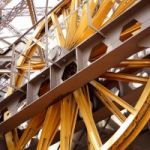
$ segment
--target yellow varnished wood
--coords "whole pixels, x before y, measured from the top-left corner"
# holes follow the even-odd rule
[[[116,18],[118,16],[122,13],[128,9],[126,8],[128,8],[133,4],[134,4],[136,0],[122,0],[119,4],[119,5],[116,10],[108,21],[109,22]]]
[[[96,81],[92,81],[91,83],[97,90],[101,92],[108,97],[113,101],[114,101],[121,106],[129,111],[129,112],[134,114],[136,111],[134,108],[135,107],[133,107],[129,104],[123,100],[119,97],[117,96],[109,90],[106,88],[101,84]]]
[[[130,60],[126,60],[122,62],[117,66],[122,67],[136,68],[149,67],[150,67],[150,59],[142,59],[140,60],[136,59],[132,59]]]
[[[99,99],[100,100],[101,100],[106,107],[119,119],[122,123],[126,120],[126,117],[121,113],[119,109],[112,101],[113,100],[111,100],[104,95],[100,93],[96,92],[96,94]]]
[[[148,80],[148,78],[146,77],[142,77],[128,74],[118,73],[106,72],[108,73],[104,73],[106,74],[102,77],[112,80],[118,80],[126,82],[129,82],[142,83],[142,84],[147,82]]]
[[[84,121],[85,125],[87,129],[88,134],[91,142],[95,149],[95,150],[99,150],[102,145],[102,142],[99,136],[99,134],[95,124],[94,121],[91,111],[91,108],[89,107],[89,103],[83,94],[83,93],[82,89],[79,89],[73,92],[74,96],[79,108],[79,112],[80,111]]]
[[[18,142],[18,137],[16,129],[14,129],[14,130],[7,133],[5,135],[6,142],[8,150],[15,150],[16,146]],[[9,111],[8,111],[4,113],[4,120],[7,120],[10,116],[11,115]]]
[[[70,42],[72,39],[72,38],[74,35],[76,31],[77,27],[77,20],[78,14],[76,10],[78,7],[80,2],[78,1],[80,0],[72,0],[71,3],[70,10],[70,14],[69,12],[70,16],[69,15],[67,19],[68,25],[66,36],[65,46],[68,50],[69,47],[68,46]]]
[[[82,13],[77,29],[73,38],[71,41],[73,42],[69,44],[69,48],[73,47],[81,36],[86,32],[85,30],[87,29],[88,25],[88,15],[87,4],[84,4],[82,7]],[[89,6],[90,12],[89,12],[92,17],[94,13],[97,5],[98,5],[98,0],[89,0],[88,4]]]
[[[71,149],[71,145],[77,116],[78,108],[85,123],[88,133],[88,138],[89,144],[88,148],[91,150],[95,149],[98,150],[105,147],[100,138],[93,119],[89,92],[88,85],[76,91],[73,94],[74,98],[70,95],[64,98],[63,101],[48,108],[46,115],[38,116],[36,116],[30,121],[28,126],[18,143],[17,149],[23,149],[27,142],[43,127],[43,129],[39,141],[37,149],[40,150],[46,150],[51,143],[57,131],[61,122],[61,130],[60,141],[62,150]],[[114,7],[117,1],[115,0],[102,0],[99,7],[99,0],[90,0],[86,2],[81,10],[82,14],[80,17],[75,9],[81,4],[81,0],[73,0],[69,2],[63,1],[67,4],[66,6],[62,5],[56,10],[51,13],[48,17],[49,29],[52,25],[56,27],[56,35],[59,45],[69,50],[79,44],[85,40],[95,32],[89,24],[88,15],[87,2],[88,2],[92,24],[97,30],[114,19],[118,16],[133,4],[136,0],[121,0],[119,5],[117,9]],[[99,96],[104,104],[124,125],[125,121],[127,127],[130,123],[126,122],[126,118],[120,111],[117,107],[114,102],[115,102],[130,112],[132,116],[135,116],[144,104],[147,98],[142,95],[144,98],[139,100],[141,101],[135,108],[130,105],[102,85],[92,80],[92,85],[97,88]],[[37,27],[33,35],[27,44],[25,50],[24,48],[23,54],[28,57],[32,57],[39,46],[42,50],[46,49],[44,44],[38,40],[44,35],[45,21],[44,19]],[[129,82],[146,83],[148,78],[136,77],[132,75],[122,74],[109,74],[107,73],[103,76],[107,79],[119,80]],[[22,76],[18,75],[16,77],[16,81],[15,86],[20,87],[23,82],[23,75],[26,73],[28,67],[27,66],[28,59],[23,56],[18,59],[17,68],[19,72]],[[12,131],[5,135],[7,143],[9,150],[16,150],[17,136],[16,132]],[[125,67],[150,67],[149,61],[136,61],[132,62],[127,60],[121,63],[120,66]],[[139,23],[134,25],[123,32],[122,31],[121,36],[125,37],[140,29]],[[122,146],[123,149],[132,141],[144,125],[148,117],[140,124],[143,124],[137,130],[131,137],[131,139]],[[62,30],[62,29],[58,20],[62,12],[65,18],[67,18],[64,23],[66,28]],[[36,65],[31,63],[31,69],[42,69],[45,65],[42,63],[37,63]],[[108,17],[108,14],[112,8],[113,9],[114,13]],[[110,145],[115,147],[113,143],[116,140],[112,139]],[[119,131],[122,136],[126,135],[123,131]],[[66,30],[66,38],[63,34],[63,30]],[[13,90],[12,89],[8,91],[8,94],[11,94]],[[117,140],[120,142],[123,139],[121,138]],[[147,97],[147,92],[143,92]],[[136,125],[136,123],[132,122]]]
[[[23,150],[26,145],[32,137],[36,135],[41,128],[44,120],[45,113],[42,113],[32,118],[30,122],[29,120],[28,126],[23,133],[17,145],[16,150]]]
[[[61,123],[60,140],[60,149],[63,150],[69,150],[71,149],[72,141],[73,136],[76,123],[77,119],[78,109],[77,105],[73,97],[73,95],[69,95],[67,96],[62,100],[61,105]]]
[[[108,1],[103,1],[100,6],[97,12],[92,18],[92,23],[91,21],[92,26],[96,29],[99,29],[102,25],[107,15],[113,6],[115,2],[111,0],[106,0]],[[88,26],[87,26],[84,32],[84,34],[83,34],[78,38],[77,43],[78,44],[85,39],[86,39],[91,35],[96,32],[95,31],[90,25]]]
[[[43,125],[42,132],[38,143],[37,150],[47,150],[49,146],[52,142],[56,133],[57,133],[59,125],[60,125],[60,102],[59,102],[48,108],[45,119]]]
[[[62,29],[59,22],[56,14],[52,12],[51,15],[52,21],[55,29],[56,35],[58,42],[58,44],[62,47],[66,46],[65,45],[65,39],[64,35],[62,31]]]

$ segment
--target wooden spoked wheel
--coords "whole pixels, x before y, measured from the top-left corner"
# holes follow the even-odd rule
[[[132,85],[131,82],[134,83],[140,83],[144,84],[144,89],[142,93],[135,103],[134,103],[132,98],[129,105],[129,101],[126,103],[122,98],[120,99],[121,96],[117,96],[105,87],[98,82],[96,81],[92,81],[91,83],[95,88],[97,92],[96,93],[97,96],[112,113],[119,119],[122,123],[120,127],[114,134],[101,148],[104,149],[125,149],[135,138],[144,126],[145,124],[149,119],[149,103],[150,99],[149,82],[149,74],[145,72],[144,73],[140,72],[146,75],[146,77],[136,76],[140,74],[140,73],[126,74],[125,68],[125,70],[114,73],[110,72],[103,75],[106,80],[112,79],[110,80],[118,80],[129,83],[128,85]],[[124,67],[129,67],[128,69],[131,67],[133,69],[132,67],[142,67],[139,65],[143,63],[145,62],[146,64],[146,59],[139,59],[137,60],[128,60],[121,63]],[[129,114],[130,115],[126,116],[122,113],[120,113],[120,111],[117,106],[116,108],[115,102],[116,103],[123,107],[122,108],[128,110]],[[138,85],[133,84],[134,90],[140,89],[136,87]],[[142,81],[141,83],[142,79],[144,79],[143,82]],[[138,62],[139,64],[138,66],[137,64]],[[126,64],[125,66],[122,64]],[[136,97],[137,96],[133,97],[136,98]]]
[[[58,131],[60,131],[60,149],[64,150],[68,150],[72,148],[72,142],[74,133],[76,133],[76,128],[81,119],[84,122],[87,132],[88,149],[93,149],[97,150],[101,149],[105,150],[110,149],[125,149],[135,138],[142,129],[149,119],[150,113],[150,86],[149,71],[142,72],[147,68],[150,67],[150,59],[148,58],[129,59],[127,58],[114,68],[110,68],[107,72],[98,78],[92,81],[63,98],[61,101],[51,106],[30,120],[26,128],[19,139],[17,136],[17,132],[11,132],[5,135],[8,149],[14,150],[19,150],[24,149],[28,142],[36,135],[40,132],[37,146],[37,150],[47,150],[52,143]],[[88,10],[89,8],[92,23],[95,29],[98,29],[115,18],[123,12],[135,2],[134,0],[127,1],[103,0],[99,4],[99,0],[79,1],[81,0],[74,0],[70,1],[65,1],[48,16],[49,25],[49,29],[54,29],[59,46],[69,50],[82,42],[96,31],[89,26],[88,21]],[[102,108],[107,109],[112,113],[108,116],[115,116],[116,120],[119,121],[120,126],[105,142],[98,131],[96,122],[94,120],[94,113]],[[40,49],[44,49],[45,47],[44,43],[40,40],[44,35],[45,22],[43,21],[37,28],[32,38],[27,44],[24,54],[28,57],[32,57]],[[19,75],[16,75],[15,80],[15,84],[18,88],[23,84],[23,76],[27,71],[27,67],[28,59],[21,55],[17,63]],[[123,39],[138,29],[140,25],[135,23],[131,28],[126,29],[122,34]],[[41,58],[41,62],[31,62],[32,69],[42,69],[45,64],[45,60]],[[67,18],[63,23],[63,25],[60,24],[59,19],[63,16]],[[96,102],[100,101],[100,106],[94,106],[94,98]],[[133,83],[143,84],[143,86],[137,88]],[[9,89],[8,93],[12,93],[12,89]],[[104,119],[108,117],[103,114]],[[96,111],[94,107],[98,107]],[[78,11],[75,10],[79,7]],[[112,13],[109,12],[113,9]]]
[[[29,123],[27,127],[21,137],[18,143],[18,149],[22,149],[33,136],[37,134],[40,129],[42,129],[41,135],[38,142],[37,149],[47,149],[52,142],[57,132],[60,131],[60,149],[71,149],[72,142],[73,136],[76,130],[76,128],[82,119],[87,130],[88,148],[91,149],[124,149],[135,139],[138,134],[143,128],[149,119],[150,111],[150,86],[149,71],[144,71],[143,73],[144,68],[148,68],[150,64],[150,60],[146,58],[140,59],[128,59],[120,63],[117,67],[123,67],[123,69],[119,69],[115,68],[111,69],[102,76],[97,79],[92,81],[86,85],[75,91],[71,94],[65,97],[59,102],[49,107],[46,113],[40,114],[32,119]],[[98,111],[102,109],[103,110],[107,109],[112,113],[108,116],[115,116],[117,121],[119,121],[120,127],[111,134],[107,140],[103,140],[100,133],[98,131],[96,122],[94,120],[94,114],[100,112]],[[97,108],[99,109],[94,111],[94,106],[93,97],[96,97],[96,101],[100,101],[104,104]],[[123,89],[123,94],[121,94],[121,89],[128,85],[125,92]],[[121,85],[118,85],[118,80]],[[78,114],[80,114],[80,120]],[[105,114],[103,116],[105,119]]]

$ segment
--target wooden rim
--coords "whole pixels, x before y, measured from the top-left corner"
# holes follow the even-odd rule
[[[146,85],[141,96],[138,101],[135,107],[132,106],[118,96],[117,96],[99,82],[95,81],[91,81],[90,84],[95,87],[97,96],[104,104],[122,123],[121,127],[117,130],[113,136],[105,143],[103,143],[101,138],[100,138],[93,119],[90,98],[88,88],[86,86],[75,91],[71,94],[64,98],[61,102],[54,105],[48,108],[47,112],[36,116],[32,118],[23,134],[15,145],[12,141],[14,149],[23,149],[26,144],[40,129],[43,124],[43,129],[37,148],[39,150],[43,149],[47,149],[49,145],[52,141],[61,123],[61,134],[60,132],[61,149],[70,149],[76,124],[78,111],[80,110],[83,119],[88,133],[89,149],[93,148],[98,150],[101,149],[125,149],[135,138],[138,134],[143,128],[146,123],[149,119],[150,111],[149,112],[150,94],[150,90],[148,90],[150,86],[150,81],[149,77],[139,77],[133,74],[118,73],[112,72],[107,72],[101,77],[109,80],[113,80],[128,82],[144,83]],[[66,4],[55,9],[58,10],[53,12],[48,16],[50,27],[55,26],[55,32],[59,46],[69,50],[71,49],[92,35],[95,31],[90,28],[87,20],[88,10],[89,9],[92,17],[91,20],[93,25],[97,30],[114,19],[132,5],[136,0],[131,0],[126,3],[126,1],[122,1],[118,4],[117,1],[107,1],[103,0],[100,5],[98,0],[97,1],[89,0],[88,3],[83,3],[79,0],[72,0],[72,1],[65,3]],[[17,63],[19,71],[22,75],[17,75],[15,79],[15,86],[20,87],[23,81],[23,76],[26,73],[28,60],[27,61],[27,56],[28,57],[32,57],[37,47],[44,49],[44,45],[39,39],[43,36],[43,32],[45,27],[45,20],[40,25],[35,31],[33,36],[28,43],[24,51],[25,57],[21,55]],[[149,67],[150,63],[150,59],[143,59],[139,60],[126,60],[120,63],[118,67],[130,68]],[[140,24],[136,23],[121,32],[121,40],[125,40],[127,38],[136,31],[140,29]],[[31,64],[33,68],[37,69],[45,67],[45,61],[41,60],[40,63]],[[127,117],[121,113],[119,108],[116,106],[116,102],[131,114]],[[58,19],[62,15],[67,18],[64,22],[65,27],[63,30]],[[110,11],[117,3],[118,6],[114,12],[109,19],[105,19]],[[8,147],[10,150],[9,137],[14,138],[12,133],[12,135],[5,135]],[[75,11],[81,4],[82,15]],[[53,126],[48,127],[48,123],[50,120],[52,117]],[[12,93],[12,89],[9,89],[8,94]],[[68,13],[73,13],[69,18]],[[66,33],[66,38],[64,35],[64,29]],[[98,55],[96,50],[96,57]],[[92,62],[94,59],[92,56]],[[77,20],[80,19],[80,22]],[[12,144],[11,149],[12,150]]]

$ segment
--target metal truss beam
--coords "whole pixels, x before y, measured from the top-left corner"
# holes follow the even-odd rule
[[[37,23],[37,18],[35,8],[33,1],[34,0],[26,0],[28,5],[29,13],[30,11],[31,20],[33,25]]]
[[[17,30],[13,25],[10,24],[7,26],[9,30],[10,31],[16,35],[18,37],[19,37],[23,34]],[[27,41],[27,39],[24,35],[23,40],[26,41]]]
[[[0,55],[0,62],[8,62],[12,61],[12,56],[10,55]],[[35,61],[40,59],[40,57],[39,56],[36,56],[32,57]]]
[[[14,42],[14,44],[17,43],[23,38],[27,35],[32,34],[32,31],[30,30],[34,29],[35,26],[42,22],[45,18],[45,16],[43,17],[39,20],[38,21],[37,23],[30,28],[23,34]],[[62,5],[63,6],[67,4],[70,0],[66,0],[64,3],[64,1],[60,1],[57,5],[50,10],[47,15],[48,15],[55,10],[57,10],[58,8],[58,6]],[[0,37],[1,38],[8,38],[17,37],[15,36],[2,36],[4,37]],[[4,26],[1,28],[1,24],[0,26],[0,31],[1,31]],[[25,9],[27,8],[23,8],[21,11],[21,12]],[[9,47],[10,49],[13,45],[13,44]],[[20,13],[16,14],[18,13],[15,14],[18,15],[22,13]],[[1,49],[0,47],[0,51],[4,51]],[[45,11],[44,9],[44,13],[45,15]],[[59,12],[61,10],[57,11]]]
[[[7,4],[11,2],[11,0],[1,0],[0,3],[0,9],[3,9]]]
[[[0,69],[0,74],[11,73],[11,71],[7,69]]]
[[[20,37],[21,35],[22,34],[18,31],[17,30],[13,25],[9,24],[8,27],[8,28],[11,32],[16,34],[16,36]]]
[[[8,62],[12,60],[12,56],[0,55],[0,62]]]
[[[18,35],[13,35],[11,36],[4,36],[0,37],[0,38],[7,39],[16,37],[17,39]],[[28,35],[33,34],[33,32],[29,32],[31,33],[25,34]],[[20,37],[19,36],[19,38],[20,38]]]
[[[36,9],[36,16],[44,16],[45,14],[45,7],[38,7],[34,8]],[[30,16],[30,13],[28,9],[26,8],[19,14],[16,15],[19,16]],[[6,14],[10,12],[12,8],[5,8],[1,11],[5,14]],[[49,7],[49,9],[52,9],[52,7]]]
[[[12,20],[18,15],[16,14],[20,14],[24,8],[25,9],[27,7],[27,3],[26,0],[23,0],[19,3],[13,8],[12,9],[7,15],[3,16],[2,17],[0,26],[0,30],[1,30],[5,27],[7,27]]]
[[[8,45],[11,45],[11,43],[10,43],[6,40],[4,38],[0,38],[0,40]]]
[[[150,14],[150,4],[147,0],[143,1],[138,2],[123,14],[113,21],[101,29],[100,30],[67,54],[54,63],[39,75],[33,79],[27,84],[22,87],[20,91],[19,90],[18,90],[11,95],[4,99],[0,104],[1,110],[7,107],[12,116],[8,119],[0,124],[0,132],[6,132],[16,127],[16,126],[29,119],[49,106],[52,105],[60,100],[69,93],[79,88],[85,84],[105,73],[109,69],[114,67],[122,61],[141,50],[143,48],[148,48],[139,44],[141,44],[149,39],[150,29],[150,22],[149,18]],[[124,25],[135,18],[140,22],[142,22],[141,28],[138,32],[128,39],[124,41],[120,41],[120,37],[122,29]],[[106,54],[94,61],[88,66],[89,58],[92,49],[101,42],[106,44],[108,48]],[[68,64],[67,62],[72,62],[74,61],[77,65],[77,72],[70,78],[64,81],[60,80],[64,69]],[[49,84],[51,88],[47,93],[36,99],[35,96],[41,84],[47,76],[50,80]],[[18,103],[24,94],[26,93],[26,97],[25,101],[27,101],[27,106],[17,113]],[[119,59],[114,59],[114,56],[118,58]]]

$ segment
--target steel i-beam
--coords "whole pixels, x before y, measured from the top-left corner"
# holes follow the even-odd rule
[[[0,103],[0,107],[1,111],[6,108],[8,109],[12,116],[7,120],[0,123],[0,132],[4,133],[14,128],[23,122],[29,119],[49,106],[55,103],[63,97],[69,93],[103,74],[105,72],[110,68],[115,67],[119,63],[124,60],[128,57],[137,52],[141,50],[144,46],[139,45],[148,40],[148,36],[150,33],[150,22],[149,18],[150,14],[150,3],[146,0],[144,1],[139,1],[124,13],[113,21],[107,25],[100,29],[98,33],[96,33],[68,53],[42,72],[42,73],[33,79],[27,84],[20,89],[26,93],[26,94],[18,90],[6,98]],[[121,42],[120,37],[123,26],[136,19],[141,24],[141,28],[133,36],[126,40],[122,41]],[[98,43],[104,43],[107,47],[106,53],[96,60],[89,64],[89,58],[91,51]],[[65,67],[71,62],[75,62],[77,66],[77,72],[67,80],[63,81],[62,77]],[[46,78],[50,79],[49,81],[50,90],[46,93],[40,97],[38,97],[38,91],[41,84]],[[27,105],[22,110],[18,111],[18,105],[21,100],[26,101]],[[118,57],[118,60],[113,58]]]

